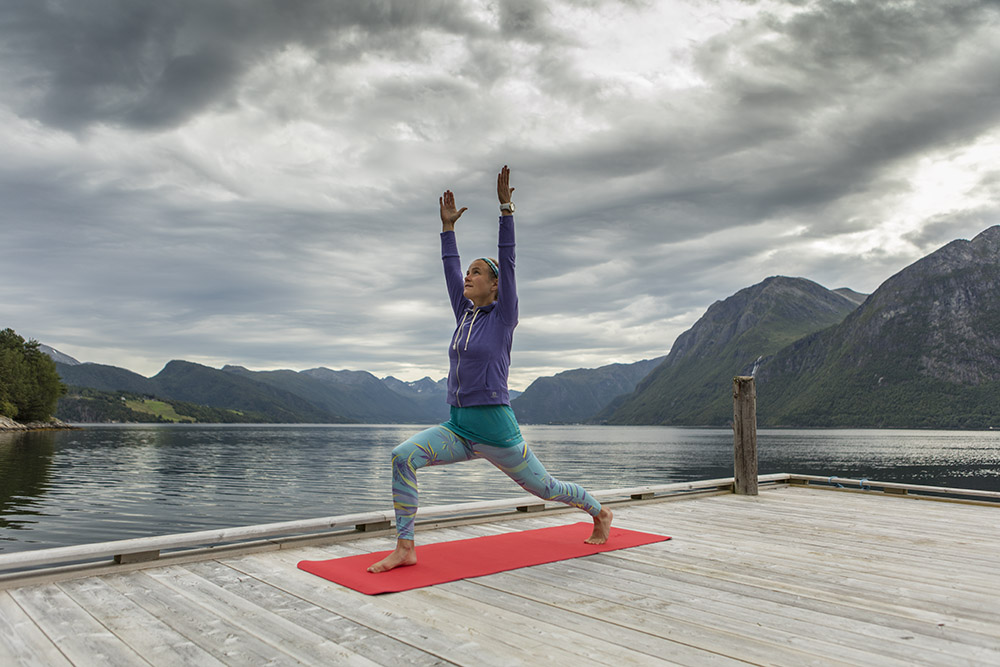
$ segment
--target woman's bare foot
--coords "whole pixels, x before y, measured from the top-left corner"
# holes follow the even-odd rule
[[[373,573],[378,573],[388,571],[397,567],[415,565],[417,561],[414,540],[409,540],[399,539],[394,551],[383,559],[368,567],[367,571]]]
[[[588,544],[603,544],[607,542],[609,537],[613,514],[608,508],[603,507],[598,516],[594,517],[594,529],[591,537],[584,541]]]

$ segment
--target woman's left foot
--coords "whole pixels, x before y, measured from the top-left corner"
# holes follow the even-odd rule
[[[592,535],[584,542],[588,544],[603,544],[607,542],[609,537],[613,514],[608,508],[604,507],[601,511],[598,516],[594,517],[594,529]]]

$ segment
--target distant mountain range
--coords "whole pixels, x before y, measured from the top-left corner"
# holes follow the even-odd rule
[[[82,363],[62,355],[55,365],[64,383],[75,388],[85,388],[102,392],[121,393],[219,409],[233,413],[231,421],[239,421],[243,414],[252,422],[297,423],[423,423],[444,421],[448,414],[446,380],[434,381],[428,378],[415,382],[404,382],[391,377],[381,380],[364,371],[336,371],[324,368],[306,370],[252,371],[239,366],[226,366],[220,370],[186,361],[172,360],[155,376],[148,378],[123,368],[93,363]],[[72,421],[78,416],[68,412],[68,406],[93,408],[96,399],[107,399],[98,394],[82,397],[78,391],[72,391],[57,416]],[[147,418],[140,413],[135,420]]]
[[[593,369],[579,369],[567,371],[552,376],[538,378],[517,398],[510,402],[519,422],[530,424],[580,423],[590,419],[618,397],[630,393],[643,378],[666,358],[665,357],[628,364],[615,364]]]
[[[855,308],[860,296],[840,290],[832,292],[803,279],[771,278],[712,306],[690,330],[679,336],[666,360],[626,396],[594,418],[600,422],[623,424],[727,425],[731,420],[731,377],[756,371],[759,426],[946,428],[1000,428],[1000,226],[991,227],[969,241],[956,240],[891,277]]]
[[[752,372],[757,377],[758,423],[762,426],[1000,428],[1000,226],[994,226],[969,241],[956,240],[890,277],[870,297],[846,288],[830,290],[804,278],[773,276],[710,306],[693,327],[676,338],[667,356],[633,363],[573,370],[535,380],[511,405],[522,423],[588,423],[724,426],[731,422],[731,377]],[[203,420],[341,423],[434,423],[447,419],[446,380],[406,382],[361,371],[308,370],[254,371],[233,365],[219,369],[173,360],[151,379],[117,367],[79,362],[45,346],[65,383],[83,389],[59,403],[77,409],[103,405],[123,419],[123,399],[110,392],[171,401]],[[73,422],[73,414],[56,415]]]

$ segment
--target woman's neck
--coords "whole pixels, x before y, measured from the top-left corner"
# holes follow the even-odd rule
[[[490,297],[487,297],[481,301],[474,300],[472,301],[475,308],[481,308],[492,303],[496,300],[494,295]]]

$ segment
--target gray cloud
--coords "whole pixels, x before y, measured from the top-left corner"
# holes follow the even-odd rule
[[[85,3],[13,2],[0,18],[0,149],[8,159],[0,167],[0,308],[6,325],[84,358],[152,370],[171,358],[259,367],[351,367],[401,375],[443,374],[450,318],[440,282],[436,196],[449,187],[470,210],[460,223],[460,246],[467,259],[495,249],[495,172],[505,162],[512,164],[517,194],[522,323],[515,344],[517,384],[564,368],[657,356],[713,302],[775,273],[866,291],[925,252],[998,222],[996,163],[981,154],[998,146],[998,3],[957,0],[931,3],[763,2],[370,2],[279,1],[142,3],[91,0]],[[929,187],[955,201],[927,202]]]
[[[367,3],[308,0],[224,0],[208,3],[187,0],[167,3],[96,0],[80,3],[50,3],[22,0],[7,7],[1,24],[7,57],[32,93],[23,103],[22,110],[56,127],[77,130],[99,122],[143,129],[175,127],[212,105],[230,104],[245,71],[275,52],[296,44],[314,52],[320,61],[349,62],[380,51],[404,52],[415,45],[409,34],[426,26],[447,30],[475,27],[445,2],[413,3],[404,1]]]

